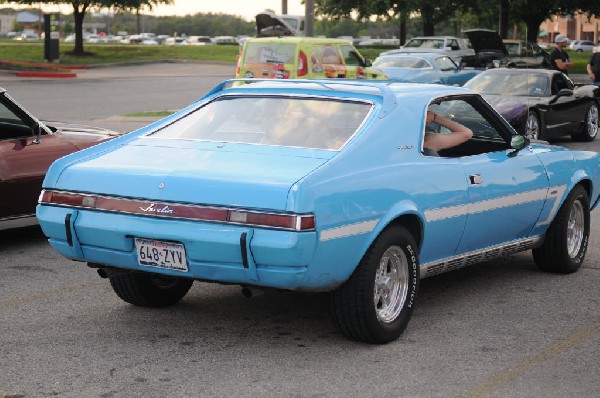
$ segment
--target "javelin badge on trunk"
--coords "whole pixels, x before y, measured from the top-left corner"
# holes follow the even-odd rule
[[[173,214],[174,210],[168,207],[170,206],[166,205],[165,205],[161,207],[156,207],[154,203],[153,203],[148,206],[144,208],[145,207],[139,207],[141,211],[147,212],[161,214]]]

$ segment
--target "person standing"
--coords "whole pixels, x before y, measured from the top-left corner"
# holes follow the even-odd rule
[[[570,59],[568,54],[565,50],[569,40],[565,35],[558,34],[555,39],[556,46],[553,50],[550,55],[550,60],[553,68],[562,72],[565,74],[568,74],[568,69],[575,65]]]
[[[586,67],[589,76],[592,81],[596,86],[600,86],[600,52],[595,52],[591,57]]]

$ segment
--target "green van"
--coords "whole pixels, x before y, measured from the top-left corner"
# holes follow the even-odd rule
[[[371,61],[363,58],[360,54],[348,41],[339,39],[296,37],[268,37],[266,38],[251,38],[245,41],[240,53],[236,73],[236,78],[264,78],[285,79],[308,78],[314,79],[327,78],[372,79],[386,79],[385,73],[371,66]]]

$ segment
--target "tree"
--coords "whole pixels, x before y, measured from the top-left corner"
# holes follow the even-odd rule
[[[161,4],[173,4],[173,0],[122,0],[120,1],[114,1],[114,7],[118,9],[134,11],[136,15],[137,25],[137,34],[143,33],[141,31],[141,22],[140,13],[143,8],[147,8],[148,10],[152,10],[154,6]]]
[[[74,45],[73,55],[78,56],[85,55],[83,44],[83,20],[88,10],[93,7],[109,7],[114,3],[109,0],[65,0],[67,1],[51,0],[36,1],[26,0],[16,0],[9,3],[27,4],[31,5],[40,3],[47,4],[70,4],[73,8],[73,14],[75,37],[75,47]]]

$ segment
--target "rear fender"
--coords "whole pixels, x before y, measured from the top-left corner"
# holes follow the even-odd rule
[[[418,209],[415,203],[409,200],[404,200],[397,203],[384,215],[380,219],[375,227],[370,233],[369,237],[365,241],[365,246],[361,248],[361,259],[372,244],[382,232],[384,229],[393,224],[405,225],[413,237],[417,244],[419,251],[423,240],[423,234],[424,216]],[[405,216],[410,217],[410,222],[404,222],[402,218]]]

